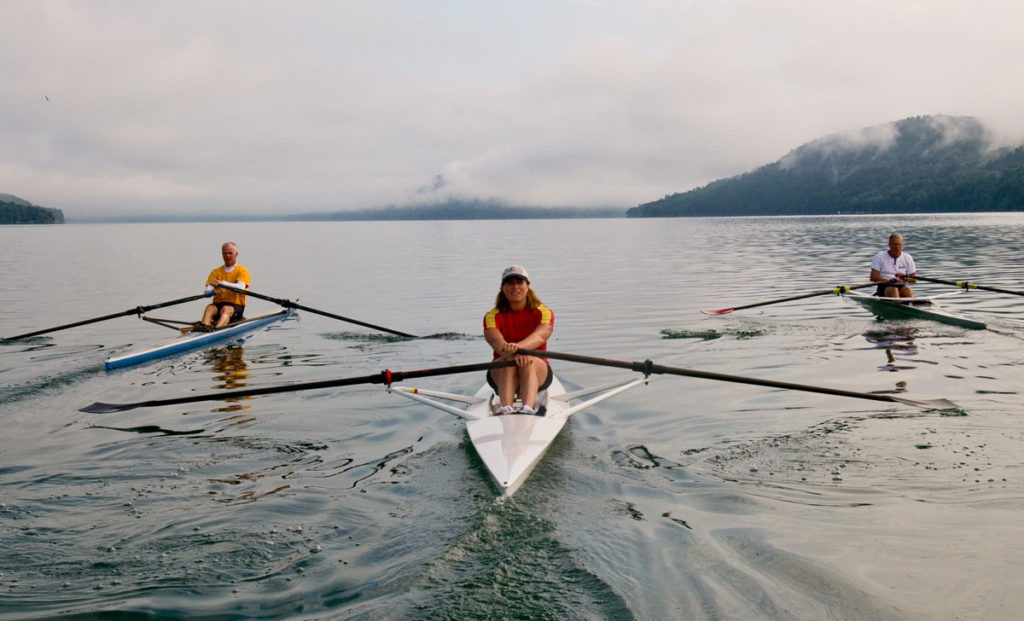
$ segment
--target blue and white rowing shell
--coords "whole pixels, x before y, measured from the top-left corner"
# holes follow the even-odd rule
[[[145,349],[109,358],[105,362],[106,369],[112,369],[124,367],[140,363],[194,349],[201,348],[213,343],[223,341],[257,329],[266,325],[283,319],[294,312],[290,308],[273,313],[256,317],[210,332],[195,332],[170,338]]]

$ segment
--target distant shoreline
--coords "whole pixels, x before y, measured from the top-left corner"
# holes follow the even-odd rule
[[[1024,211],[948,211],[944,212],[846,213],[823,214],[819,213],[796,214],[760,215],[683,216],[628,217],[624,215],[610,216],[537,217],[469,218],[418,218],[396,219],[371,219],[367,218],[351,219],[330,218],[316,219],[273,216],[225,216],[220,218],[200,217],[162,218],[128,218],[124,217],[67,219],[66,224],[161,224],[273,222],[441,222],[541,220],[566,220],[619,219],[637,221],[665,219],[679,220],[696,219],[825,218],[877,218],[945,216],[992,215],[1006,214],[1013,215],[1024,214]]]
[[[513,216],[505,215],[498,216],[460,217],[352,217],[268,216],[236,215],[214,216],[187,216],[173,217],[169,216],[143,217],[114,216],[110,217],[67,218],[68,223],[211,223],[234,222],[388,222],[429,221],[493,221],[577,219],[626,219],[625,213],[623,209],[615,213],[606,215],[596,214],[564,215],[566,214]]]

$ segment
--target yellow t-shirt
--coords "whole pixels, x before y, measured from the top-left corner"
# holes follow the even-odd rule
[[[205,285],[212,285],[215,280],[223,281],[227,283],[238,283],[245,288],[249,287],[251,283],[250,275],[247,269],[242,265],[236,264],[230,272],[226,271],[225,267],[222,265],[212,270]],[[228,303],[244,306],[246,296],[242,294],[230,291],[222,287],[216,287],[213,299],[213,303]]]

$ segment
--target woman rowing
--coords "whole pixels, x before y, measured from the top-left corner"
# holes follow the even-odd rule
[[[513,413],[517,391],[522,404],[519,412],[523,414],[536,414],[538,392],[545,389],[551,382],[552,374],[547,360],[533,356],[517,354],[518,348],[546,350],[546,343],[553,330],[554,314],[539,298],[531,288],[527,271],[519,265],[513,265],[502,271],[500,288],[496,298],[495,307],[484,316],[484,337],[494,351],[493,360],[515,360],[515,366],[495,368],[488,371],[488,382],[499,396],[500,406],[495,413],[500,415]]]

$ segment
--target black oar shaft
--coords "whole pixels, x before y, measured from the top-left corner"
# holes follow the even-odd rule
[[[725,374],[659,365],[649,360],[641,362],[633,361],[623,361],[547,351],[520,349],[519,353],[547,358],[627,369],[647,375],[656,374],[666,374],[700,378],[793,390],[889,402],[912,403],[912,400],[885,395],[858,392],[818,386],[800,384]]]
[[[260,388],[223,391],[168,399],[151,400],[129,403],[110,403],[96,402],[79,410],[91,413],[108,413],[146,407],[152,407],[265,395],[278,393],[320,389],[362,384],[388,384],[409,379],[481,371],[501,367],[515,365],[514,361],[500,361],[407,371],[393,371],[387,370],[370,375]]]
[[[710,311],[702,311],[706,314],[726,314],[729,312],[797,300],[829,294],[841,294],[850,291],[879,284],[875,282],[861,284],[850,286],[845,286],[841,285],[830,289],[812,292],[771,300],[718,310]]]
[[[179,299],[146,306],[140,306],[124,310],[120,312],[67,324],[46,329],[4,338],[7,340],[15,340],[80,326],[125,316],[132,315],[140,315],[151,310],[196,300],[206,296],[199,294]]]
[[[918,275],[914,277],[920,280],[942,284],[946,284],[965,289],[978,289],[1013,295],[1024,296],[1024,292],[1010,290],[977,284],[967,281],[952,281],[932,278]]]
[[[292,308],[305,311],[369,328],[405,337],[414,338],[419,338],[414,335],[350,318],[302,305],[287,299],[276,298],[249,290],[244,290],[244,294],[275,303],[287,308]],[[234,290],[237,288],[231,287],[225,287]]]

